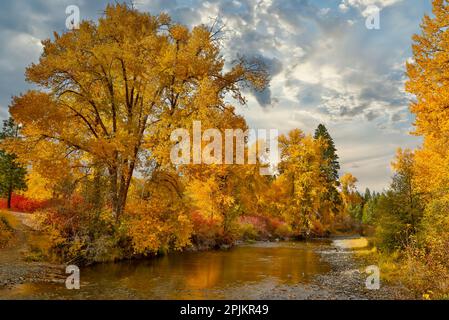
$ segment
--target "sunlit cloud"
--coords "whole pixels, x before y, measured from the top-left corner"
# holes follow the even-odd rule
[[[251,0],[184,0],[173,1],[157,0],[143,0],[136,2],[137,9],[156,14],[163,11],[169,13],[175,21],[192,26],[198,24],[210,24],[217,19],[225,26],[223,37],[223,54],[228,63],[238,55],[257,57],[264,61],[272,75],[269,88],[261,93],[247,91],[248,105],[237,110],[246,117],[250,126],[257,128],[274,128],[284,131],[297,127],[311,134],[320,122],[325,123],[336,141],[342,163],[342,171],[351,171],[359,177],[361,189],[368,186],[380,189],[388,185],[390,173],[389,163],[399,145],[414,146],[420,143],[418,139],[409,135],[413,120],[407,108],[410,97],[404,92],[405,62],[410,56],[411,35],[418,31],[420,21],[424,13],[430,11],[430,2],[419,0],[321,0],[317,1]],[[16,95],[28,88],[23,76],[26,65],[37,61],[42,49],[39,40],[52,37],[52,31],[61,32],[65,31],[66,5],[74,4],[79,7],[82,19],[98,19],[108,1],[36,1],[30,2],[21,0],[1,3],[0,18],[2,47],[0,51],[0,76],[2,83],[0,95],[1,116],[5,119],[11,96]],[[366,9],[373,5],[380,7],[380,30],[368,30],[365,26]],[[362,160],[353,159],[352,155],[362,152],[368,156]]]

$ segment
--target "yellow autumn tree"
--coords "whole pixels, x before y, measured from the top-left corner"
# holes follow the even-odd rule
[[[407,75],[409,79],[406,85],[406,90],[417,98],[410,106],[410,110],[416,115],[415,126],[415,134],[424,136],[424,141],[422,147],[416,150],[414,158],[415,162],[414,167],[413,184],[416,190],[427,204],[424,220],[436,228],[438,224],[447,222],[449,215],[448,207],[449,173],[449,152],[447,147],[449,143],[449,92],[447,88],[449,84],[449,70],[447,66],[447,58],[449,54],[449,31],[446,27],[449,23],[449,2],[441,0],[433,0],[432,5],[432,17],[425,15],[421,25],[421,34],[413,35],[413,61],[407,64]],[[446,233],[449,240],[449,232]],[[428,222],[434,219],[433,223]]]
[[[349,206],[358,202],[357,195],[357,189],[356,184],[358,181],[356,177],[355,177],[350,173],[345,173],[340,179],[343,201],[346,206]]]
[[[210,112],[206,123],[214,123],[221,136],[216,139],[221,139],[219,145],[223,146],[224,152],[220,151],[221,155],[212,154],[220,159],[221,163],[209,164],[187,164],[178,168],[182,174],[186,188],[186,195],[191,200],[193,205],[205,218],[220,224],[224,236],[230,239],[234,236],[236,219],[241,215],[254,213],[257,208],[257,189],[259,185],[261,163],[257,156],[257,146],[250,151],[245,138],[242,143],[244,163],[237,163],[237,138],[235,134],[230,138],[231,146],[226,146],[226,129],[239,130],[244,134],[248,132],[248,127],[245,120],[241,116],[235,115],[233,107],[223,112]],[[254,158],[256,163],[247,163],[251,152],[256,153]],[[226,152],[232,155],[231,164],[226,163]],[[202,140],[202,151],[211,142]],[[259,144],[258,148],[263,147]]]
[[[420,291],[430,290],[437,296],[447,296],[449,289],[449,263],[449,253],[447,249],[449,245],[449,153],[448,149],[449,141],[449,69],[447,65],[449,54],[449,2],[445,0],[432,0],[432,16],[425,15],[421,25],[421,33],[413,36],[413,58],[407,65],[407,77],[406,90],[415,97],[410,106],[410,110],[416,117],[414,134],[424,136],[423,145],[416,151],[414,156],[413,175],[411,185],[422,200],[422,204],[425,208],[414,245],[410,247],[411,267],[415,273],[420,274],[420,279],[412,281],[410,285],[418,287]],[[416,285],[424,282],[425,287]]]
[[[107,5],[104,15],[97,22],[83,21],[79,28],[62,34],[54,33],[54,39],[43,40],[43,52],[38,63],[28,67],[26,73],[27,80],[42,89],[32,90],[14,98],[10,111],[16,121],[22,124],[23,140],[10,144],[10,148],[42,175],[50,168],[59,172],[62,167],[77,175],[91,175],[96,172],[106,176],[108,181],[109,199],[114,219],[118,220],[124,210],[133,174],[146,158],[158,155],[158,162],[167,163],[170,132],[176,127],[184,127],[193,120],[206,120],[211,111],[219,113],[228,108],[224,101],[225,95],[230,94],[241,103],[245,101],[240,91],[241,85],[250,84],[259,90],[266,85],[267,76],[259,61],[238,59],[227,72],[223,71],[224,61],[220,53],[219,41],[214,31],[204,26],[198,26],[190,30],[186,27],[172,22],[166,14],[155,16],[137,11],[125,4]]]
[[[362,203],[363,201],[361,196],[357,189],[357,185],[358,179],[350,173],[345,173],[340,179],[342,205],[338,219],[339,228],[348,230],[355,227],[355,225],[361,221],[363,213]]]
[[[413,36],[413,61],[407,64],[407,74],[409,79],[406,85],[406,90],[416,97],[416,101],[411,104],[410,109],[416,116],[415,125],[416,129],[415,134],[424,136],[424,146],[416,152],[416,164],[418,168],[417,172],[418,188],[429,197],[437,197],[446,193],[449,185],[449,153],[447,149],[449,142],[449,92],[447,88],[449,84],[449,70],[447,66],[447,57],[449,53],[449,32],[447,28],[449,21],[449,5],[447,1],[439,0],[433,0],[433,18],[425,14],[421,27],[422,33]]]
[[[321,168],[325,161],[322,156],[322,149],[324,146],[321,140],[315,140],[311,135],[305,135],[300,129],[294,129],[287,134],[279,136],[279,144],[281,155],[281,161],[279,165],[280,176],[278,177],[279,181],[283,186],[283,197],[279,200],[280,209],[284,216],[291,226],[293,231],[302,235],[308,235],[314,228],[314,224],[321,219],[319,210],[321,206],[320,200],[322,195],[325,191],[325,184],[321,172]]]
[[[27,189],[24,193],[25,196],[31,199],[44,200],[51,199],[53,195],[52,192],[52,187],[49,181],[41,176],[35,171],[31,170],[27,175]]]

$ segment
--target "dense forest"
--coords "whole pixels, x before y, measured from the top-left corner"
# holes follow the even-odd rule
[[[423,145],[416,150],[399,149],[392,162],[393,176],[389,188],[383,192],[357,191],[357,178],[340,170],[338,149],[324,124],[320,124],[312,135],[298,128],[278,136],[280,160],[276,175],[261,175],[259,169],[268,163],[258,158],[255,164],[172,164],[170,133],[177,128],[192,129],[193,121],[202,121],[203,130],[214,127],[224,132],[228,128],[247,130],[249,126],[231,102],[245,104],[244,89],[263,90],[268,84],[270,76],[261,60],[238,57],[228,69],[220,52],[221,40],[220,30],[201,25],[190,29],[174,22],[165,14],[153,16],[122,4],[109,5],[98,22],[83,21],[79,28],[43,41],[43,52],[38,63],[29,65],[25,78],[37,88],[13,98],[10,108],[11,118],[4,123],[1,135],[0,170],[0,190],[4,197],[3,207],[17,211],[32,212],[35,222],[48,237],[49,246],[41,252],[41,259],[70,263],[85,264],[158,255],[177,250],[227,247],[239,241],[297,239],[359,233],[367,236],[375,247],[366,259],[376,261],[389,279],[403,283],[424,298],[449,298],[449,105],[447,64],[449,53],[449,5],[441,0],[434,0],[433,17],[425,16],[422,23],[422,33],[413,37],[413,60],[408,63],[406,89],[414,98],[409,109],[416,117],[414,134],[423,137]],[[11,237],[10,226],[4,218],[0,222],[0,247]],[[245,144],[245,156],[264,146],[263,140]],[[202,141],[203,149],[210,141]]]

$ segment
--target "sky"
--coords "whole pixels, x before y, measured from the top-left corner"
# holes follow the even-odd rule
[[[239,55],[258,58],[265,62],[271,74],[270,85],[264,92],[245,92],[248,104],[237,108],[253,129],[277,129],[283,134],[296,127],[311,135],[319,123],[325,124],[334,139],[340,159],[341,173],[350,172],[358,178],[358,188],[363,191],[367,187],[378,192],[388,187],[391,177],[390,163],[398,147],[414,148],[420,145],[421,139],[410,134],[413,130],[413,115],[407,110],[411,98],[404,90],[406,61],[411,59],[411,36],[418,31],[423,14],[431,14],[430,0],[175,0],[138,0],[133,2],[137,9],[155,14],[166,12],[172,16],[173,20],[191,27],[200,24],[211,25],[216,18],[224,27],[223,54],[228,63]],[[42,51],[41,40],[52,37],[54,31],[60,33],[66,31],[66,7],[72,4],[79,7],[81,20],[98,20],[108,1],[68,0],[1,1],[0,11],[0,118],[7,118],[11,97],[29,89],[24,77],[25,68],[32,62],[37,62]],[[379,29],[369,29],[365,25],[374,4],[379,10]]]

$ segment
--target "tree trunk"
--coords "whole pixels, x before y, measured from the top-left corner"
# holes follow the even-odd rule
[[[9,187],[8,192],[7,204],[7,208],[8,210],[11,209],[12,192],[12,189],[13,188]]]
[[[104,200],[101,187],[102,189],[101,171],[100,167],[95,167],[93,182],[93,204],[96,211],[97,218],[98,218],[104,205]]]
[[[110,190],[112,206],[112,213],[113,217],[117,223],[119,222],[121,215],[124,211],[128,194],[130,183],[132,176],[134,167],[128,172],[126,178],[123,172],[119,175],[116,168],[112,168],[109,170],[110,178]]]
[[[112,208],[112,214],[113,218],[117,221],[120,214],[119,209],[118,202],[118,195],[117,188],[118,190],[117,183],[117,169],[115,168],[109,168],[110,186],[110,193]]]

